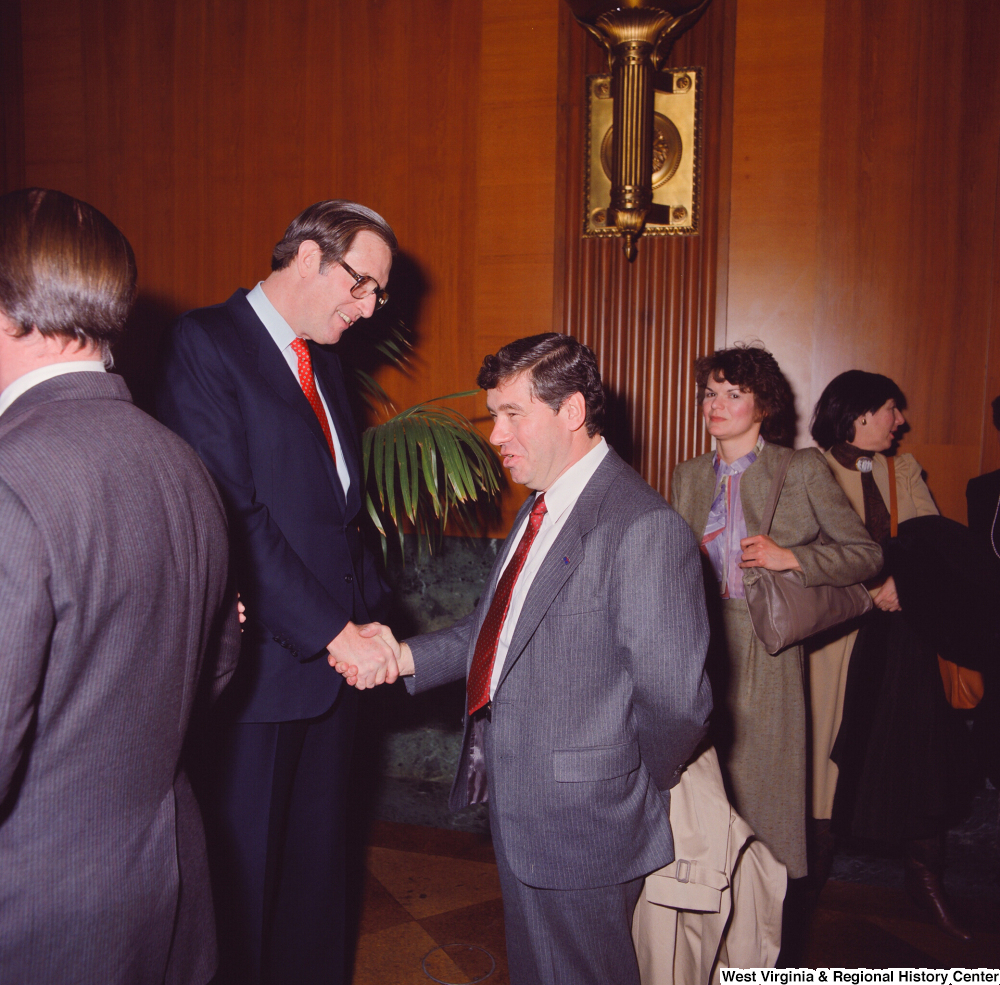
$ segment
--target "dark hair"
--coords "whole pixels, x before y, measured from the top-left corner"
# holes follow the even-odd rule
[[[761,434],[768,442],[791,446],[795,436],[795,420],[794,397],[790,386],[772,354],[760,344],[747,343],[716,351],[710,355],[701,357],[695,361],[695,376],[700,400],[711,376],[714,381],[725,381],[753,395],[756,410],[761,419]]]
[[[44,336],[64,336],[83,345],[94,344],[108,357],[110,345],[119,338],[135,295],[137,270],[133,250],[124,235],[100,212],[88,204],[57,191],[31,187],[0,196],[0,309],[19,327],[19,337],[36,329]]]
[[[992,416],[994,427],[1000,432],[1000,396],[998,396],[991,402],[992,412]]]
[[[571,336],[557,333],[545,333],[513,341],[500,349],[496,355],[486,355],[477,377],[477,385],[484,390],[493,389],[523,373],[528,373],[532,395],[557,412],[567,398],[578,392],[582,394],[586,407],[585,427],[590,438],[603,431],[605,416],[605,397],[595,356],[591,349]]]
[[[824,389],[815,407],[810,430],[813,438],[821,448],[828,449],[836,444],[853,441],[855,437],[855,421],[863,415],[875,412],[891,399],[895,401],[897,407],[902,410],[907,406],[905,396],[893,380],[884,375],[857,370],[850,370],[836,376]]]
[[[380,237],[394,256],[397,252],[398,244],[393,230],[379,214],[360,204],[344,200],[329,200],[319,202],[307,208],[290,223],[283,237],[273,249],[271,264],[272,270],[276,271],[287,267],[295,257],[301,244],[308,240],[316,242],[321,250],[321,270],[342,259],[350,249],[357,234],[362,231],[371,232]]]

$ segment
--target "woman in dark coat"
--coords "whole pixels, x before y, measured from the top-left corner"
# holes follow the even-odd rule
[[[915,901],[929,911],[941,929],[962,940],[971,935],[954,920],[943,893],[944,836],[960,793],[961,762],[968,762],[962,723],[946,701],[937,661],[939,626],[927,622],[935,603],[916,599],[941,579],[945,563],[928,561],[938,548],[957,557],[966,528],[940,516],[913,455],[892,454],[903,428],[905,399],[897,384],[883,375],[851,370],[831,380],[817,403],[811,429],[813,438],[824,449],[834,475],[886,557],[885,569],[869,585],[876,608],[863,619],[852,649],[845,648],[840,674],[820,675],[825,649],[811,655],[814,721],[842,719],[830,757],[839,769],[829,765],[836,785],[832,808],[834,832],[903,845],[907,890]],[[893,537],[893,498],[900,535]],[[842,690],[823,684],[838,679]],[[823,773],[820,763],[815,770],[818,781]]]

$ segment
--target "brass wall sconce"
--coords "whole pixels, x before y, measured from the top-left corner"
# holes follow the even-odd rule
[[[674,235],[697,232],[700,129],[701,70],[697,69],[661,69],[675,41],[699,19],[711,0],[567,0],[576,18],[607,53],[609,75],[588,78],[588,144],[584,236],[622,236],[625,255],[631,261],[636,255],[636,241],[641,234]]]

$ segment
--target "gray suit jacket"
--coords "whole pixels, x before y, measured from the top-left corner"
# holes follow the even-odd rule
[[[526,884],[543,888],[578,889],[621,883],[646,874],[673,860],[668,793],[705,730],[712,699],[704,668],[708,631],[698,549],[682,519],[616,454],[610,451],[584,490],[538,572],[525,599],[492,704],[492,722],[485,729],[484,763],[491,803],[491,824],[496,825],[515,875]],[[465,676],[505,558],[514,547],[509,537],[475,612],[448,629],[409,640],[417,671],[407,684],[412,692],[422,691]],[[472,729],[467,723],[466,745],[453,792],[453,806],[462,806],[475,786]]]
[[[0,419],[0,977],[18,985],[205,983],[215,968],[214,922],[200,815],[178,761],[200,682],[207,674],[218,691],[234,670],[239,631],[226,594],[227,556],[225,522],[220,500],[203,466],[188,445],[132,405],[126,385],[118,376],[77,371],[39,384],[16,400]]]
[[[796,451],[791,460],[773,519],[770,535],[778,545],[792,550],[801,566],[805,586],[825,585],[844,586],[859,583],[877,574],[882,564],[882,551],[871,538],[832,474],[821,452],[813,447]],[[672,477],[671,500],[673,506],[688,522],[699,542],[704,531],[713,499],[716,480],[713,465],[714,451],[677,465]],[[740,495],[749,537],[760,533],[763,514],[780,457],[780,446],[766,444],[760,456],[745,472],[740,483]],[[818,539],[821,531],[829,542],[821,545]]]

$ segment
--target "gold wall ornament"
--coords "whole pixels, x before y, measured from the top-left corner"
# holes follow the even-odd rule
[[[664,86],[663,74],[673,79],[672,91],[654,90],[653,137],[650,159],[651,206],[647,209],[641,235],[689,235],[699,232],[699,194],[701,143],[701,70],[697,68],[677,68],[661,74],[659,85]],[[610,75],[588,76],[586,169],[584,187],[584,210],[583,235],[587,237],[615,237],[623,235],[611,214],[612,186],[614,174],[612,148],[614,139],[613,104],[610,95]],[[626,256],[630,256],[626,242]]]
[[[625,255],[631,261],[636,255],[636,240],[645,231],[666,234],[696,231],[697,117],[700,76],[697,69],[660,71],[675,41],[699,19],[711,0],[567,0],[577,20],[607,52],[609,77],[591,77],[588,103],[590,120],[585,235],[622,235]],[[662,170],[664,160],[676,158],[672,176],[660,177],[659,189],[668,188],[685,169],[690,171],[691,197],[684,201],[654,195],[653,170]],[[686,133],[671,109],[661,108],[661,95],[688,96],[692,126]],[[602,156],[610,161],[609,194],[603,195],[603,181],[594,172],[595,160],[603,175],[600,149],[607,138],[611,149]],[[597,117],[605,118],[600,102],[610,102],[610,123],[595,136],[593,123]],[[657,113],[675,127],[677,138],[666,124],[657,125]],[[690,157],[690,169],[683,167]]]

